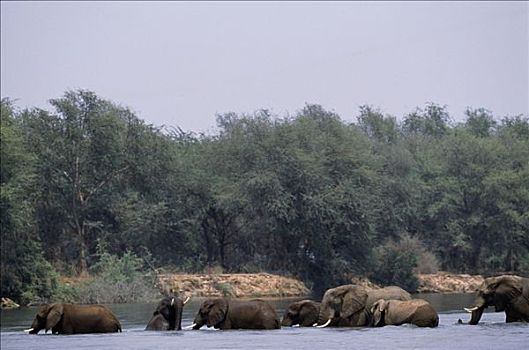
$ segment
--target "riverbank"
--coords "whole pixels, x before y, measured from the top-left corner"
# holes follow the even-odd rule
[[[254,274],[159,274],[160,286],[165,289],[179,291],[186,295],[200,297],[219,297],[223,296],[244,297],[302,297],[310,295],[310,291],[303,282],[294,278],[264,273]],[[483,281],[483,275],[454,274],[446,272],[439,272],[434,274],[422,274],[418,275],[419,285],[417,292],[422,293],[473,293]],[[352,278],[351,283],[375,289],[381,287],[364,278]]]
[[[310,290],[306,287],[304,283],[294,278],[264,273],[246,274],[160,274],[159,277],[160,284],[163,289],[170,289],[181,292],[186,295],[200,297],[219,297],[223,296],[244,297],[298,297],[310,295]]]
[[[440,272],[433,274],[419,274],[418,278],[419,280],[419,286],[417,292],[422,293],[474,293],[484,280],[484,277],[480,275],[458,274],[454,274],[446,272]]]
[[[221,273],[195,274],[164,273],[158,275],[158,281],[157,286],[160,291],[174,291],[190,297],[218,297],[227,296],[245,298],[252,298],[309,297],[312,293],[303,282],[292,277],[283,276],[266,273],[257,273],[225,274]],[[419,285],[417,292],[422,293],[440,293],[444,294],[455,293],[473,293],[485,279],[480,275],[456,274],[444,272],[439,272],[434,274],[422,274],[418,275]],[[86,278],[74,277],[61,277],[61,283],[73,289],[84,282],[90,281],[90,277]],[[376,289],[380,287],[366,278],[360,277],[351,279],[351,283],[369,288]],[[15,308],[19,306],[3,298],[1,305],[2,309]]]

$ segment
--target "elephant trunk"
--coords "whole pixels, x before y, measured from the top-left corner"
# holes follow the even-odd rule
[[[479,322],[482,316],[483,312],[485,308],[483,307],[479,308],[477,308],[471,311],[472,314],[471,319],[469,322],[470,325],[477,325]]]
[[[201,328],[206,322],[206,320],[202,318],[199,314],[197,314],[194,320],[191,328],[195,330],[197,330]],[[187,326],[186,328],[188,328]]]
[[[321,325],[325,323],[329,320],[333,320],[332,319],[334,315],[334,310],[333,310],[329,307],[322,307],[318,316],[318,325]]]
[[[319,314],[317,322],[317,327],[325,327],[329,325],[333,318],[334,314],[333,310],[330,308],[324,308],[322,307]]]
[[[181,320],[182,312],[177,309],[176,312],[175,322],[174,329],[179,330],[181,330],[182,329],[181,324]]]
[[[281,322],[281,326],[286,327],[291,327],[293,324],[293,320],[289,319],[291,318],[283,317],[282,321]]]
[[[470,325],[477,325],[479,322],[485,309],[487,306],[485,301],[482,297],[478,297],[473,307],[469,308],[465,308],[465,311],[469,312],[472,314],[471,319],[469,322]]]
[[[33,321],[30,329],[24,331],[30,334],[38,334],[40,330],[41,330],[45,328],[45,324],[44,322],[40,322],[36,317],[34,321]]]

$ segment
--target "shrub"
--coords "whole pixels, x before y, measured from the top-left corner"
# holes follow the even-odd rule
[[[395,285],[411,292],[416,291],[419,284],[416,274],[416,270],[418,263],[418,257],[417,244],[407,234],[401,238],[399,242],[389,241],[378,249],[375,254],[376,260],[376,265],[372,279],[375,282],[384,285]]]
[[[79,301],[83,303],[117,303],[140,302],[152,301],[160,296],[159,291],[156,290],[155,285],[156,276],[143,267],[146,260],[127,250],[121,257],[105,252],[100,252],[100,261],[91,268],[95,273],[94,277],[78,286],[77,293],[79,297]]]
[[[406,251],[407,251],[416,256],[417,262],[415,270],[417,274],[421,273],[427,274],[431,273],[435,273],[439,271],[439,262],[436,256],[432,252],[428,250],[422,242],[417,238],[412,236],[405,232],[401,237],[399,242],[399,246]]]
[[[16,263],[9,261],[2,261],[1,278],[1,292],[3,296],[9,297],[21,305],[26,305],[32,303],[38,303],[55,301],[58,294],[62,293],[62,286],[59,280],[59,275],[50,263],[43,256],[39,242],[27,240],[14,242],[10,241],[2,241],[2,259],[7,259],[16,257]]]
[[[214,288],[220,291],[224,297],[234,296],[235,295],[233,289],[233,288],[230,283],[226,282],[222,283],[214,283]]]

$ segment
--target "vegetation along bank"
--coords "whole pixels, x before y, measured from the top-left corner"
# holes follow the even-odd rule
[[[160,127],[147,124],[129,109],[84,90],[74,90],[50,101],[50,111],[35,108],[19,109],[13,101],[1,99],[1,295],[21,304],[50,300],[74,300],[84,302],[119,302],[143,300],[156,292],[156,271],[161,267],[184,274],[202,274],[215,267],[222,273],[262,273],[296,277],[319,298],[326,289],[351,281],[354,276],[364,277],[379,285],[397,285],[414,292],[420,288],[419,275],[444,271],[456,274],[487,274],[506,270],[523,276],[529,272],[529,121],[527,116],[497,116],[483,108],[470,108],[451,117],[444,106],[429,103],[400,116],[387,115],[373,106],[363,106],[352,116],[340,116],[317,105],[307,105],[291,115],[275,115],[265,109],[249,114],[224,113],[217,116],[217,132],[199,135],[173,127]],[[75,286],[62,283],[61,276],[92,277]]]

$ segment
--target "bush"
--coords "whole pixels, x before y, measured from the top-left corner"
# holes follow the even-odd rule
[[[224,297],[230,297],[235,295],[233,289],[233,288],[230,283],[226,282],[224,283],[214,283],[214,288],[221,292]]]
[[[432,252],[428,250],[422,242],[417,238],[413,237],[406,233],[401,236],[399,243],[399,246],[406,251],[407,251],[416,256],[417,262],[415,270],[416,274],[426,274],[435,273],[439,271],[439,262],[436,256]]]
[[[399,242],[390,241],[385,244],[375,253],[376,261],[376,265],[372,279],[375,282],[384,285],[396,285],[408,291],[412,292],[416,291],[419,284],[416,274],[416,270],[418,263],[418,251],[416,241],[407,235],[401,238]]]
[[[27,240],[29,241],[2,241],[1,295],[11,298],[18,303],[22,305],[26,305],[32,303],[38,303],[55,301],[57,296],[62,293],[63,287],[59,280],[59,275],[53,267],[44,257],[41,251],[41,247],[39,243],[35,241]]]
[[[82,303],[116,303],[145,302],[154,300],[160,296],[159,292],[155,287],[156,276],[143,267],[146,260],[127,250],[121,257],[105,252],[100,253],[100,261],[91,268],[95,273],[94,277],[77,287],[78,301]]]

